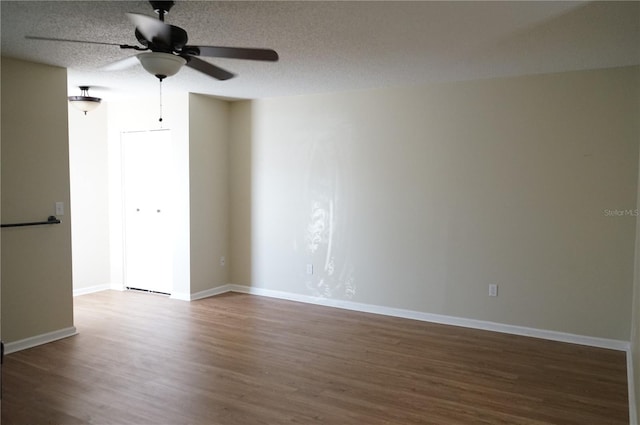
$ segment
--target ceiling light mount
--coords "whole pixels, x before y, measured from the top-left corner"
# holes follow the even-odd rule
[[[175,1],[149,1],[154,10],[159,16],[160,21],[164,21],[164,16],[169,13],[170,9],[175,5]]]
[[[81,111],[86,115],[87,112],[96,109],[100,105],[101,99],[97,97],[92,97],[88,95],[89,86],[78,86],[81,91],[81,96],[69,96],[68,100],[72,106]]]

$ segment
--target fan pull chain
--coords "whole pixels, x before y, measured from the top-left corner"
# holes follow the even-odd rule
[[[162,79],[159,79],[159,107],[160,116],[159,118],[160,126],[162,129],[162,120],[163,122],[162,113]]]

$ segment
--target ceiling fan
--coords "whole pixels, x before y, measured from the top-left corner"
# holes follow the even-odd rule
[[[165,16],[174,5],[175,1],[148,1],[158,15],[158,19],[145,15],[130,13],[125,14],[135,26],[135,35],[140,45],[133,45],[81,40],[27,36],[28,39],[108,45],[118,46],[122,49],[129,49],[140,51],[137,55],[126,58],[107,67],[107,69],[121,69],[129,66],[139,60],[145,70],[157,77],[161,81],[167,77],[175,74],[185,65],[189,67],[219,80],[225,80],[235,77],[232,73],[199,58],[200,56],[265,61],[277,61],[279,57],[276,51],[270,49],[214,46],[196,46],[187,44],[188,39],[187,32],[181,28],[164,22]]]

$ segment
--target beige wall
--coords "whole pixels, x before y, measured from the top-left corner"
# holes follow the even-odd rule
[[[634,386],[636,409],[636,414],[640,413],[640,217],[636,217],[636,240],[634,285],[633,298],[631,348],[631,357],[632,363]],[[638,198],[636,211],[640,211],[640,175],[639,173],[638,190]],[[640,127],[640,119],[638,119],[635,124]],[[638,78],[637,85],[640,86],[640,78]],[[640,135],[640,130],[637,131]]]
[[[69,152],[71,195],[71,206],[74,213],[74,219],[72,223],[73,287],[74,291],[79,293],[94,288],[102,288],[110,286],[109,219],[108,188],[108,133],[107,106],[103,104],[86,115],[69,105]]]
[[[69,161],[67,119],[67,89],[65,69],[26,62],[2,57],[1,174],[2,222],[40,221],[55,213],[55,201],[64,202],[66,211],[61,224],[30,227],[2,228],[1,282],[2,288],[2,337],[7,342],[13,342],[51,332],[73,327],[72,271],[69,178]]]
[[[638,67],[445,84],[422,87],[259,100],[232,107],[231,169],[250,169],[249,175],[232,181],[232,227],[235,217],[250,217],[250,238],[233,239],[233,263],[251,264],[250,285],[273,290],[317,296],[619,340],[630,340],[635,218],[611,214],[635,208],[638,166]],[[245,283],[247,272],[233,268],[232,283]],[[499,297],[488,298],[488,284],[499,284]],[[306,264],[314,264],[314,275],[306,274]],[[240,199],[251,199],[250,205],[243,205]]]
[[[229,280],[226,263],[228,255],[229,235],[229,225],[228,203],[229,193],[228,174],[229,102],[201,95],[189,94],[189,148],[190,234],[190,274],[191,280],[190,293],[193,294],[227,284]],[[221,265],[220,257],[225,257],[225,266]]]
[[[230,260],[229,266],[231,283],[243,285],[250,285],[252,281],[251,275],[252,271],[251,240],[252,229],[251,225],[252,209],[251,197],[252,193],[251,187],[252,175],[252,117],[251,113],[252,107],[252,101],[237,101],[230,104],[229,173],[230,184],[229,201],[230,217],[229,224],[231,237],[229,246]]]
[[[636,412],[640,414],[640,269],[640,222],[637,224],[636,263],[636,273],[634,281],[634,301],[632,324],[631,349],[632,366],[634,374],[634,387],[636,407]]]

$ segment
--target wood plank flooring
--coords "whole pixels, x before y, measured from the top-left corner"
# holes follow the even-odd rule
[[[3,371],[2,424],[367,424],[629,424],[625,353],[576,345],[381,316],[242,294],[227,294],[189,303],[151,294],[109,291],[75,297],[75,323],[80,333],[76,336],[6,356]]]

